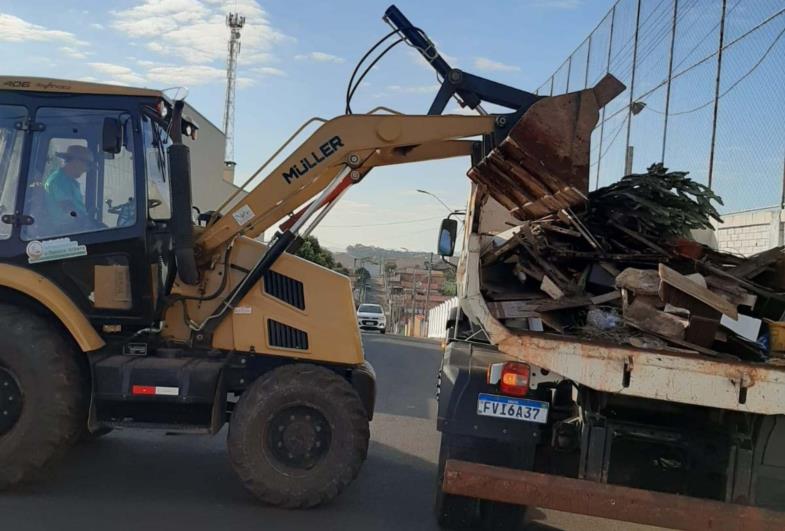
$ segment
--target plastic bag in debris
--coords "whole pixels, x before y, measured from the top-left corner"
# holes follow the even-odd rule
[[[601,330],[606,331],[614,329],[621,325],[622,321],[619,315],[615,312],[597,308],[593,308],[587,312],[586,325]]]

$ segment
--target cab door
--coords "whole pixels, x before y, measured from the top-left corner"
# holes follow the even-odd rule
[[[149,323],[152,314],[151,277],[146,242],[146,197],[143,160],[136,148],[141,140],[137,116],[108,102],[105,110],[78,106],[78,96],[71,106],[36,107],[34,118],[36,126],[33,136],[24,195],[24,214],[27,221],[22,225],[19,236],[25,249],[23,260],[27,266],[52,280],[76,302],[96,325],[107,324],[134,325]],[[121,125],[121,142],[117,152],[105,152],[103,133],[106,118]]]

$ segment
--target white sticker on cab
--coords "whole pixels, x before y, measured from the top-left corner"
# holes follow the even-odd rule
[[[244,225],[256,216],[253,211],[248,205],[244,205],[231,215],[240,226]]]
[[[79,243],[66,237],[50,240],[41,241],[35,240],[29,242],[26,247],[26,253],[28,257],[28,262],[32,264],[83,256],[87,255],[86,246]]]

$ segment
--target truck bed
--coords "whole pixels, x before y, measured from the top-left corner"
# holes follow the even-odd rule
[[[523,332],[507,328],[492,315],[482,294],[479,275],[480,265],[480,237],[473,233],[468,239],[468,248],[460,265],[465,279],[460,296],[469,313],[480,321],[491,342],[503,352],[592,389],[626,395],[739,411],[764,414],[785,414],[785,366],[714,359],[700,354],[684,353],[671,350],[651,350],[539,332]]]

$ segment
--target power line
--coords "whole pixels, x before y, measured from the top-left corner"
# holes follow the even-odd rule
[[[405,224],[409,224],[421,222],[437,220],[443,218],[439,216],[437,217],[433,217],[408,220],[391,222],[381,223],[358,224],[344,225],[321,225],[321,227],[326,228],[360,228],[378,226],[385,226]]]

